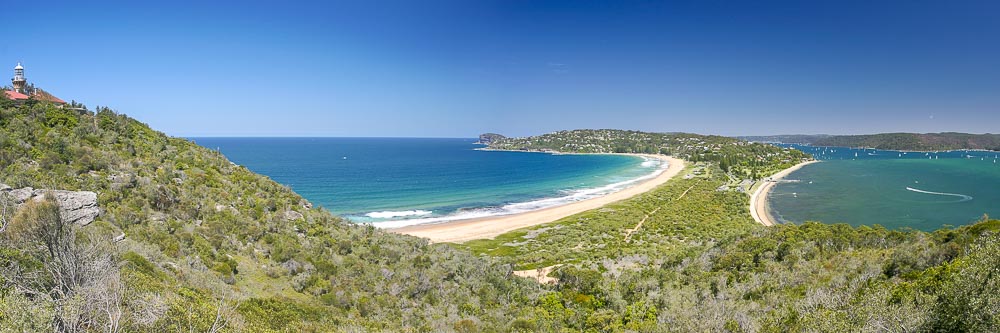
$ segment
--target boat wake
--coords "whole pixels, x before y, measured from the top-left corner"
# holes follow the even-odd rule
[[[961,199],[952,202],[963,202],[973,200],[973,197],[967,195],[950,193],[934,192],[917,189],[909,187],[906,187],[906,191],[907,190],[919,193],[936,195],[957,197]]]

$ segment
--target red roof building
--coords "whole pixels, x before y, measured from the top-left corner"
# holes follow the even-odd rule
[[[4,90],[4,92],[7,98],[13,100],[26,100],[30,97],[26,95],[15,91],[10,91]]]
[[[26,85],[26,79],[24,76],[24,68],[19,62],[14,69],[16,75],[11,79],[14,89],[14,90],[4,92],[7,98],[16,101],[24,101],[34,97],[35,100],[48,102],[60,105],[66,104],[65,101],[41,89],[35,88],[34,85]]]
[[[32,97],[38,100],[43,101],[49,102],[57,104],[66,104],[66,102],[55,96],[41,89],[34,89]]]

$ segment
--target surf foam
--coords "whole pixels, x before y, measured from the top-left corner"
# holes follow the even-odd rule
[[[642,157],[645,161],[640,165],[644,167],[659,166],[652,172],[642,176],[594,188],[563,191],[568,195],[563,196],[546,198],[523,202],[505,204],[501,206],[466,209],[445,216],[366,222],[380,228],[397,228],[411,225],[440,223],[454,221],[516,214],[536,210],[568,204],[613,193],[624,189],[643,181],[657,177],[669,167],[668,163],[648,157]],[[382,218],[407,217],[405,216],[392,216],[388,217],[372,216],[373,212],[365,215],[374,218]]]
[[[420,216],[432,214],[432,211],[420,210],[409,210],[405,211],[391,211],[371,212],[364,215],[372,218],[392,218],[399,217],[416,216]]]

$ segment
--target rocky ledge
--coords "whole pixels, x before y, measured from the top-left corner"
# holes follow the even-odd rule
[[[52,193],[60,209],[60,215],[64,223],[73,223],[81,225],[87,225],[94,221],[101,212],[97,204],[97,193],[89,191],[72,191],[58,190],[36,189],[29,187],[14,189],[4,184],[0,184],[0,196],[4,195],[9,196],[18,206],[29,200],[34,200],[39,201],[43,200],[46,193]]]

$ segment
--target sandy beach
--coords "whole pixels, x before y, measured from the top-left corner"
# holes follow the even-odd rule
[[[684,160],[661,155],[629,154],[636,156],[642,156],[660,159],[668,162],[668,168],[655,177],[638,184],[607,195],[562,205],[516,214],[474,219],[452,221],[440,223],[415,225],[391,229],[386,229],[393,232],[427,238],[432,242],[461,242],[477,239],[492,238],[498,235],[517,229],[555,221],[561,218],[589,210],[598,208],[611,203],[630,198],[638,194],[646,192],[664,183],[679,173],[685,166]]]
[[[770,227],[776,223],[770,213],[770,209],[767,200],[767,195],[773,187],[782,178],[806,165],[819,162],[815,160],[800,163],[796,165],[781,171],[763,180],[764,183],[752,194],[750,201],[750,211],[752,216],[757,222]]]

